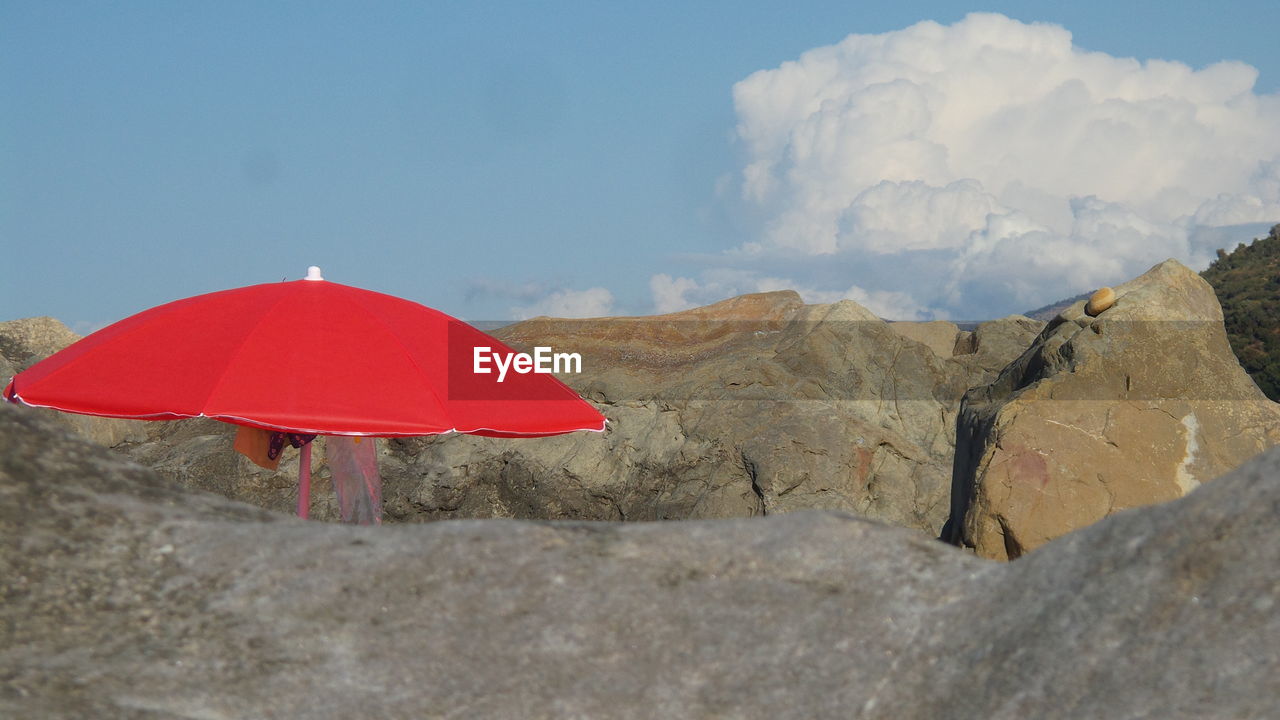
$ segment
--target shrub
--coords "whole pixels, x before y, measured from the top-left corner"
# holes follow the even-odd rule
[[[1214,289],[1223,310],[1225,327],[1233,350],[1244,368],[1268,397],[1274,401],[1280,401],[1280,225],[1275,225],[1266,238],[1261,238],[1248,245],[1242,243],[1229,253],[1219,249],[1217,259],[1201,274]]]

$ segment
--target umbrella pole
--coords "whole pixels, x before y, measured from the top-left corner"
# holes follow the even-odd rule
[[[311,467],[311,442],[304,443],[300,450],[299,479],[299,492],[297,510],[298,517],[308,519],[310,501]]]

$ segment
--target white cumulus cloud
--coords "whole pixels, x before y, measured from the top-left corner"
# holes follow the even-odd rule
[[[790,278],[765,275],[751,271],[721,268],[703,272],[698,279],[660,274],[652,277],[650,283],[656,313],[669,313],[709,304],[742,294],[788,290],[795,290],[806,303],[832,303],[842,300],[853,300],[882,318],[897,320],[918,320],[942,317],[917,304],[908,293],[897,291],[869,291],[856,285],[837,290],[825,290],[816,288]]]
[[[1169,256],[1201,267],[1213,253],[1195,242],[1204,227],[1280,221],[1280,96],[1254,93],[1255,68],[1232,61],[1196,70],[1178,62],[1114,57],[1076,47],[1068,30],[1051,24],[1027,24],[996,14],[974,14],[948,27],[931,21],[879,35],[851,35],[836,45],[814,49],[777,68],[754,73],[734,86],[738,138],[746,155],[738,188],[752,215],[762,218],[757,237],[724,256],[723,269],[705,271],[696,279],[655,276],[650,286],[663,311],[702,301],[720,291],[766,286],[783,258],[787,275],[816,297],[849,296],[885,316],[987,317],[1021,310],[1133,276]]]
[[[690,293],[698,290],[698,285],[693,279],[680,277],[674,278],[666,274],[659,274],[651,277],[650,282],[650,289],[653,297],[654,311],[659,314],[671,313],[694,307],[695,303],[686,296]]]
[[[595,287],[584,290],[562,289],[553,291],[535,302],[511,308],[512,316],[519,321],[539,316],[546,316],[562,318],[578,318],[599,317],[609,315],[613,308],[614,298],[610,291],[602,287]]]

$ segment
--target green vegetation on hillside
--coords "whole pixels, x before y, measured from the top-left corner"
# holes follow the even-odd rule
[[[1270,399],[1280,402],[1280,225],[1273,226],[1268,237],[1259,239],[1248,245],[1242,243],[1230,253],[1218,249],[1218,258],[1201,274],[1213,287],[1224,312],[1225,326],[1232,347],[1241,364]]]

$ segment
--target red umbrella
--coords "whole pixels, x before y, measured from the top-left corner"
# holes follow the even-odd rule
[[[410,436],[455,432],[498,437],[541,437],[581,430],[604,431],[605,418],[551,373],[550,353],[531,370],[504,343],[444,313],[401,298],[326,281],[313,266],[304,280],[257,285],[181,299],[138,313],[90,335],[15,376],[4,390],[5,399],[33,406],[106,417],[157,420],[200,416],[267,430],[307,435]],[[298,510],[301,516],[310,472],[304,467]],[[500,376],[496,366],[506,357],[508,371]]]

